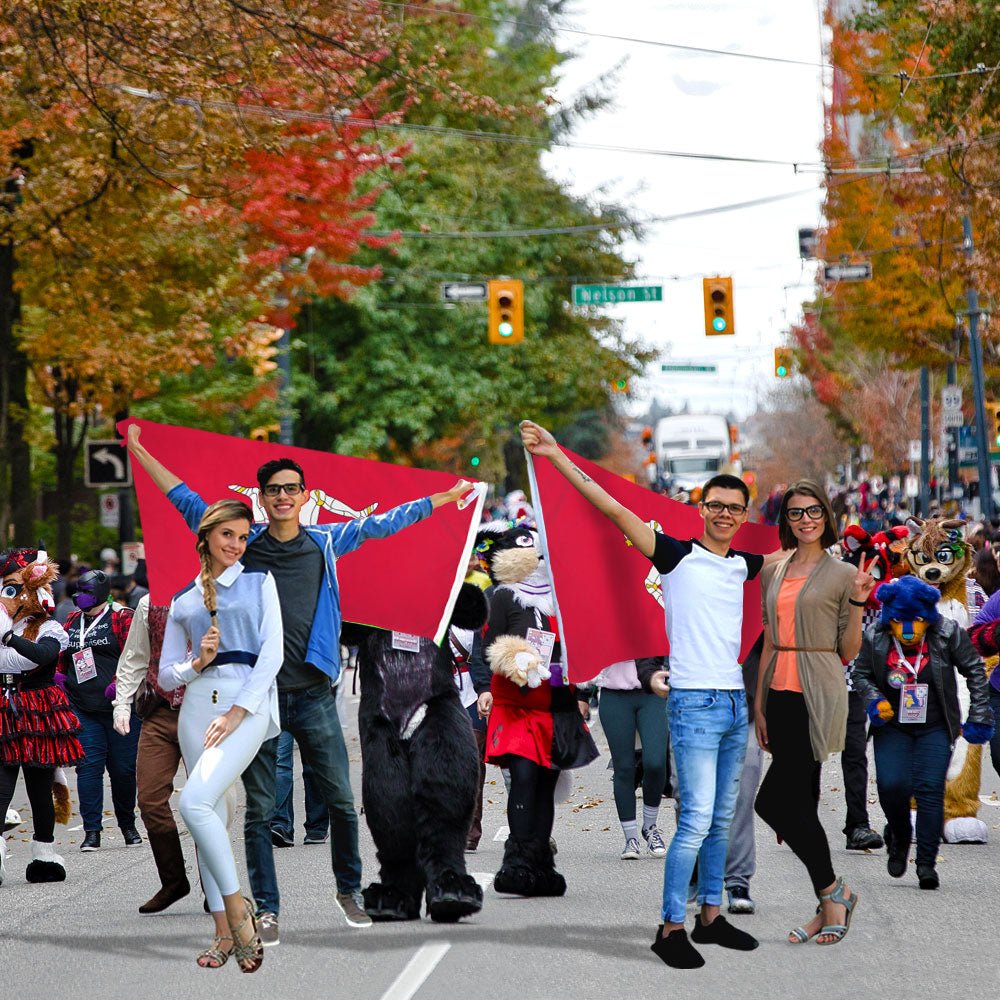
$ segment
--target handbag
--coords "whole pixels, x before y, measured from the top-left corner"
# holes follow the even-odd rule
[[[147,720],[160,706],[168,704],[165,700],[156,690],[146,676],[141,681],[133,699],[133,707],[136,714],[141,720]]]

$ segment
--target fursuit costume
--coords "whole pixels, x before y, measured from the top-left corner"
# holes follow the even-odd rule
[[[585,766],[598,756],[598,751],[578,709],[575,690],[565,676],[556,628],[552,589],[537,546],[537,532],[528,526],[501,522],[483,527],[477,537],[477,552],[494,582],[484,652],[492,671],[491,690],[493,697],[486,742],[486,761],[509,769],[512,777],[507,811],[510,830],[502,865],[493,882],[496,891],[526,896],[562,896],[566,888],[565,878],[555,870],[550,840],[554,816],[554,790],[559,771]],[[551,658],[540,653],[552,641]],[[528,641],[530,632],[540,647]]]
[[[921,888],[934,890],[939,886],[935,865],[946,813],[946,778],[953,745],[961,735],[976,748],[990,739],[995,728],[984,667],[966,631],[939,611],[940,591],[911,575],[880,588],[881,621],[866,631],[853,676],[873,726],[873,742],[879,798],[888,822],[885,832],[889,874],[897,878],[905,874],[911,838],[910,797],[916,798],[916,866]],[[964,675],[970,705],[963,725],[956,672]]]
[[[70,812],[69,790],[60,768],[77,764],[85,755],[76,734],[81,727],[63,690],[55,682],[56,664],[68,638],[62,627],[50,617],[55,605],[50,587],[59,572],[42,548],[11,550],[0,556],[0,767],[0,811],[7,813],[19,770],[23,775],[32,809],[33,821],[32,859],[25,873],[29,882],[52,882],[65,880],[64,862],[54,849],[54,822],[68,823]],[[0,884],[5,876],[5,846],[0,839]]]
[[[420,919],[421,899],[426,895],[426,912],[435,922],[454,922],[482,909],[483,890],[466,871],[465,850],[480,785],[479,754],[469,717],[455,682],[459,653],[454,640],[465,650],[486,621],[487,603],[480,588],[463,583],[451,619],[449,634],[440,647],[428,639],[358,626],[344,627],[343,642],[359,646],[358,669],[361,681],[359,724],[362,758],[362,798],[365,817],[377,849],[380,879],[363,890],[365,911],[376,921]]]

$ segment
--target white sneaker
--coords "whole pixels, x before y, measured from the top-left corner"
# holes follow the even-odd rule
[[[639,842],[637,838],[629,838],[626,842],[625,846],[620,856],[620,860],[638,860],[641,855],[641,850]]]

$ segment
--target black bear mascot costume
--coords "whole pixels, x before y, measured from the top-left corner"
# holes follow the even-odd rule
[[[359,646],[358,667],[361,683],[359,722],[362,757],[362,799],[366,819],[376,846],[381,878],[362,891],[366,910],[373,920],[418,920],[425,891],[427,914],[436,922],[453,922],[481,910],[484,891],[466,871],[464,852],[478,794],[479,754],[470,719],[461,702],[455,680],[455,659],[448,637],[438,646],[429,640],[388,631],[345,625],[341,641]],[[463,583],[451,620],[451,628],[481,630],[487,615],[486,599],[478,587]]]

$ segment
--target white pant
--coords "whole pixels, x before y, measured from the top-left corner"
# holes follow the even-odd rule
[[[224,676],[225,668],[209,667],[186,687],[178,722],[178,736],[188,775],[186,784],[180,795],[179,808],[198,849],[198,864],[207,901],[211,912],[221,912],[224,908],[222,897],[239,891],[239,882],[227,827],[229,820],[226,793],[259,751],[269,724],[268,714],[246,715],[237,728],[219,744],[209,749],[204,748],[205,733],[212,720],[229,710],[242,687],[242,679]]]

